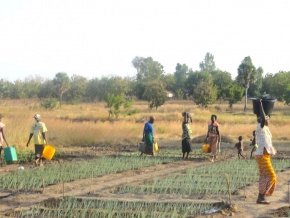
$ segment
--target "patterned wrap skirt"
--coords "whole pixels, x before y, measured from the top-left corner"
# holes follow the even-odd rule
[[[210,146],[212,155],[216,155],[217,148],[218,142],[218,140],[219,136],[217,135],[210,135],[208,139],[208,142]]]
[[[256,155],[255,158],[258,165],[260,177],[259,178],[259,192],[260,194],[271,195],[273,194],[276,187],[276,174],[272,165],[271,160],[271,155],[269,154],[266,154],[262,155]]]

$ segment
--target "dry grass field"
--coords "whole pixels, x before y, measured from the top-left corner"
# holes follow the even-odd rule
[[[121,115],[116,119],[112,121],[108,121],[108,110],[103,103],[92,103],[73,105],[64,105],[60,108],[52,110],[45,110],[39,106],[38,102],[30,100],[2,100],[0,103],[0,111],[5,117],[3,121],[6,125],[5,129],[8,142],[18,148],[24,148],[28,138],[30,127],[34,123],[33,115],[37,113],[41,114],[43,123],[45,122],[49,131],[48,136],[49,144],[59,147],[68,145],[73,146],[93,146],[97,144],[118,145],[128,145],[135,144],[142,136],[143,126],[151,114],[156,117],[155,128],[155,137],[159,142],[171,140],[179,140],[181,133],[182,112],[187,111],[191,113],[193,117],[193,121],[192,128],[194,137],[200,137],[205,136],[207,129],[207,123],[210,119],[211,114],[216,114],[220,125],[220,133],[228,139],[235,141],[239,135],[243,135],[244,141],[249,141],[256,126],[256,118],[252,111],[252,104],[250,100],[248,103],[248,111],[243,113],[243,103],[235,104],[231,110],[226,103],[221,103],[213,105],[205,109],[197,106],[191,101],[168,101],[157,110],[149,110],[146,102],[136,102],[132,107],[138,112],[133,115]],[[290,141],[289,132],[285,131],[285,127],[290,126],[290,116],[289,107],[280,102],[276,102],[274,110],[271,119],[270,127],[273,137],[273,141]]]

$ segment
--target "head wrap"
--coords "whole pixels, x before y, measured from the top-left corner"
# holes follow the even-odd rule
[[[41,120],[41,116],[39,114],[35,114],[34,117],[35,120],[37,121]]]

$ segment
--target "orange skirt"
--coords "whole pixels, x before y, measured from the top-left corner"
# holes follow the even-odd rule
[[[271,195],[273,194],[276,187],[276,174],[272,165],[271,160],[271,155],[269,154],[265,154],[263,155],[256,155],[255,158],[259,168],[259,175],[260,173],[259,182],[259,192],[260,194]]]

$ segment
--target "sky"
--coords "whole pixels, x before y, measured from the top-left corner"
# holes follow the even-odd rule
[[[39,76],[52,80],[58,72],[66,72],[69,76],[80,75],[89,79],[109,76],[136,77],[136,70],[132,65],[132,61],[136,56],[145,58],[151,57],[162,65],[166,74],[173,74],[177,63],[184,64],[194,70],[199,70],[199,64],[204,58],[207,52],[213,54],[216,67],[221,70],[231,73],[233,79],[237,76],[237,68],[246,56],[250,56],[255,67],[262,67],[265,73],[276,73],[280,71],[290,71],[290,15],[289,11],[290,1],[286,0],[48,0],[0,0],[0,79],[12,81]]]

